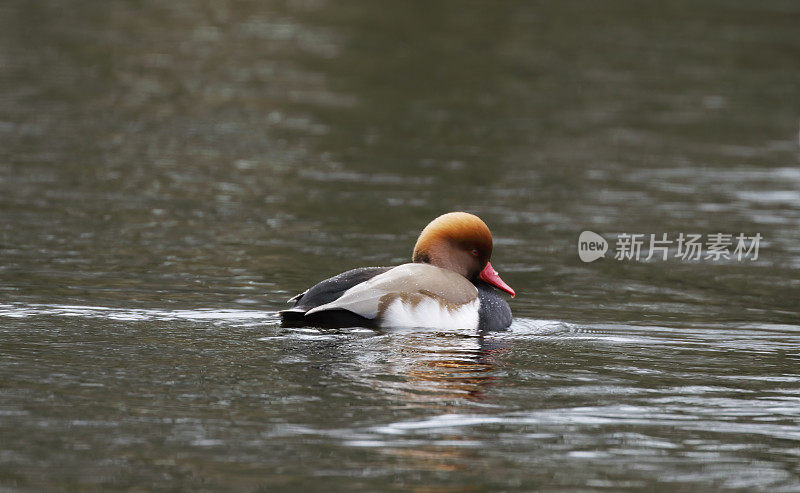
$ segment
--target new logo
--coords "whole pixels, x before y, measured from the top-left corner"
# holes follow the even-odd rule
[[[578,241],[578,253],[581,260],[586,263],[594,261],[604,256],[604,255],[608,249],[608,243],[603,237],[598,234],[591,231],[583,231],[580,235]]]

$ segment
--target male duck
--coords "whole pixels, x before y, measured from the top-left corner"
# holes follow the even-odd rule
[[[353,269],[323,281],[289,300],[295,306],[280,313],[283,324],[293,326],[304,325],[326,327],[360,326],[374,328],[415,328],[501,330],[511,325],[512,315],[509,306],[497,289],[515,296],[515,291],[502,280],[489,262],[493,247],[492,235],[484,222],[476,216],[465,212],[452,212],[440,216],[429,223],[420,234],[413,251],[412,262],[393,267],[366,267]]]

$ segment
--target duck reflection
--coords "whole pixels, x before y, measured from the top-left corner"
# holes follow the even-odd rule
[[[369,355],[362,354],[359,372],[363,378],[369,378],[373,385],[378,384],[387,393],[402,394],[402,406],[427,403],[429,407],[454,407],[462,399],[473,402],[485,400],[487,388],[501,383],[501,376],[495,367],[497,355],[508,350],[501,342],[483,334],[472,331],[457,332],[403,331],[392,331],[371,339],[370,346],[380,346],[379,354],[369,351]]]
[[[308,338],[308,346],[302,346],[316,364],[307,366],[307,370],[323,372],[310,377],[337,383],[347,393],[357,396],[357,411],[350,405],[343,411],[351,415],[358,414],[359,427],[335,431],[349,446],[369,448],[373,453],[387,456],[387,464],[402,464],[402,468],[411,471],[438,473],[457,470],[467,471],[473,466],[476,455],[483,446],[483,436],[471,427],[439,425],[417,427],[413,423],[450,415],[472,415],[495,411],[500,402],[495,402],[493,389],[503,384],[505,374],[503,361],[512,350],[511,342],[499,333],[471,331],[396,330],[370,332],[360,329],[333,332],[317,329],[301,329],[322,339]]]
[[[371,431],[372,439],[370,445],[376,453],[389,457],[392,463],[400,463],[407,470],[438,473],[469,470],[475,459],[476,447],[480,447],[481,441],[470,429],[455,429],[403,430],[402,424],[408,419],[450,414],[483,412],[491,400],[491,388],[503,384],[503,371],[498,369],[498,362],[510,349],[503,339],[494,337],[489,333],[464,332],[398,331],[394,330],[363,340],[370,346],[360,353],[357,375],[350,376],[379,389],[382,393],[392,395],[395,405],[389,415],[391,420]],[[464,491],[462,487],[457,486],[450,490],[437,489],[437,491]],[[400,428],[394,428],[395,423],[401,424]]]
[[[481,336],[469,336],[436,334],[432,336],[417,337],[413,336],[404,337],[400,354],[403,360],[402,364],[405,368],[406,385],[410,391],[428,395],[433,398],[450,400],[460,398],[477,401],[485,399],[485,391],[489,386],[499,383],[499,377],[494,371],[493,356],[499,349],[487,347],[485,338]]]

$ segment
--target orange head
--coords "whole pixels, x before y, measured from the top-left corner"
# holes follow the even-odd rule
[[[514,291],[501,279],[489,262],[492,253],[493,243],[491,232],[485,223],[475,215],[464,212],[452,212],[440,216],[429,223],[419,235],[413,251],[412,261],[416,263],[426,263],[456,272],[473,281],[480,279],[514,296]]]

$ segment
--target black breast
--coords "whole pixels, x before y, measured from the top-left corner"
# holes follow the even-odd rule
[[[506,329],[512,323],[512,314],[509,306],[505,299],[496,288],[482,281],[474,283],[478,289],[478,295],[480,300],[479,317],[479,329],[485,331],[496,331]]]

